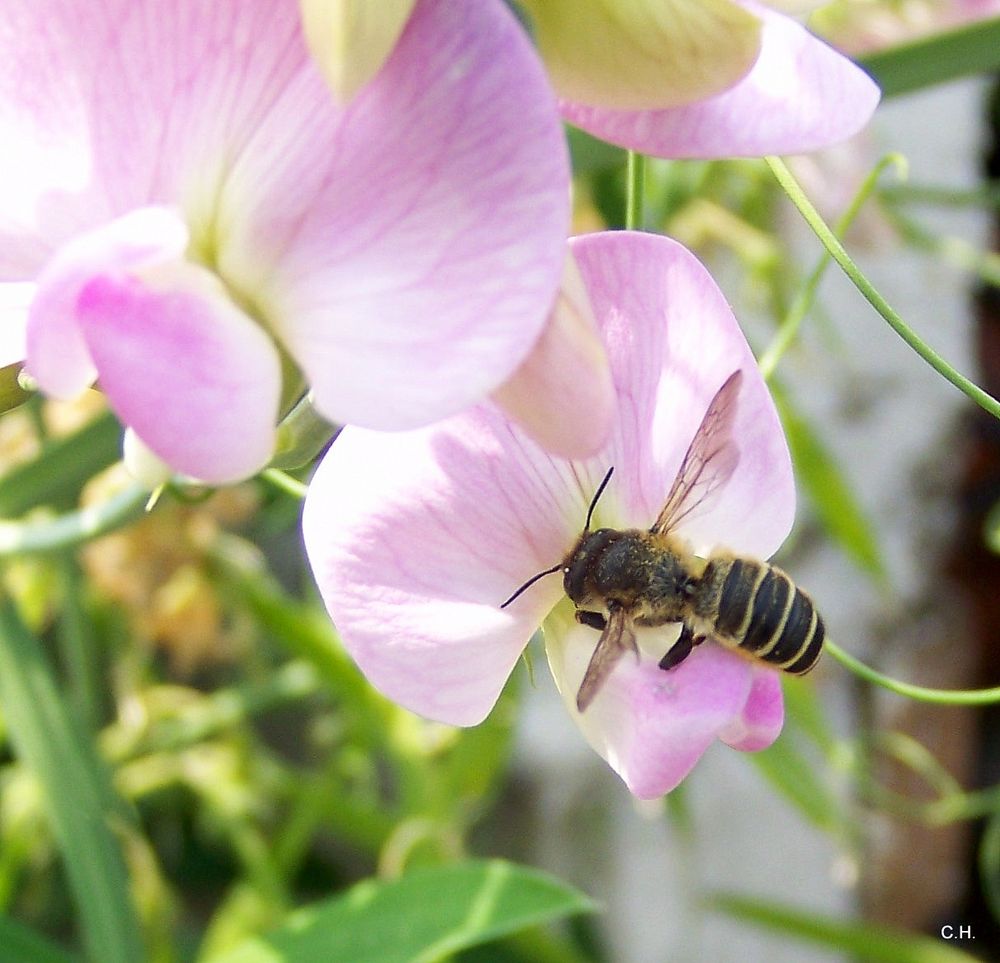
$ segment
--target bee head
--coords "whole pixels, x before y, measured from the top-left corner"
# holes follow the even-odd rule
[[[586,531],[582,533],[574,548],[563,563],[564,589],[568,597],[577,605],[586,604],[594,594],[591,585],[595,562],[604,552],[610,543],[620,537],[621,532],[611,529],[603,528],[592,532]]]

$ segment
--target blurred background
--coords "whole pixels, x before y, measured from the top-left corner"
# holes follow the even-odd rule
[[[79,861],[100,863],[101,837],[48,818],[47,795],[113,792],[111,838],[121,845],[143,929],[144,957],[162,963],[210,959],[307,902],[328,898],[358,880],[477,855],[506,857],[561,877],[601,903],[600,911],[458,953],[459,960],[606,963],[932,959],[895,936],[921,934],[978,959],[1000,959],[1000,723],[995,709],[930,705],[875,690],[828,657],[807,679],[786,681],[788,722],[775,747],[749,756],[715,745],[684,784],[663,801],[639,804],[582,740],[555,691],[537,638],[489,721],[462,732],[417,719],[373,693],[343,652],[316,598],[300,544],[298,497],[262,479],[200,497],[166,493],[151,513],[75,550],[10,557],[2,576],[58,682],[57,692],[32,689],[55,732],[97,746],[104,763],[80,773],[51,756],[41,776],[14,751],[9,732],[30,710],[10,701],[0,726],[0,909],[27,960],[68,960],[51,947],[80,947],[80,932],[66,869],[67,838]],[[836,268],[829,270],[787,351],[774,347],[823,251],[761,162],[649,162],[643,225],[676,236],[707,261],[769,372],[792,448],[801,495],[796,529],[776,560],[814,597],[839,645],[896,678],[943,689],[1000,686],[1000,428],[907,348]],[[994,78],[971,78],[888,99],[862,139],[788,164],[829,222],[836,221],[889,150],[907,163],[886,162],[846,237],[851,254],[892,306],[948,360],[994,393],[1000,393],[1000,257],[995,253],[1000,182],[1000,99]],[[118,427],[95,391],[74,407],[30,398],[0,421],[0,518],[30,520],[104,502],[122,489]],[[858,54],[989,11],[989,4],[844,2],[825,8],[816,25]],[[624,208],[624,153],[573,132],[578,232],[621,226]],[[879,926],[892,927],[898,956],[877,954]],[[45,933],[53,944],[35,945],[19,926]]]

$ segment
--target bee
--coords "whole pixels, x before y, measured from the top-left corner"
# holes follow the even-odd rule
[[[658,664],[668,671],[680,665],[706,638],[794,675],[808,672],[819,659],[825,634],[824,623],[807,594],[796,586],[784,571],[764,561],[717,549],[706,559],[698,558],[674,529],[684,519],[703,509],[733,475],[740,457],[733,435],[742,372],[736,369],[715,393],[686,453],[662,510],[649,530],[590,529],[594,510],[615,469],[611,466],[590,503],[584,529],[561,563],[528,579],[500,608],[506,607],[539,578],[562,570],[564,590],[576,607],[576,621],[601,632],[577,695],[577,709],[585,712],[626,651],[639,655],[634,628],[680,623],[680,634]]]

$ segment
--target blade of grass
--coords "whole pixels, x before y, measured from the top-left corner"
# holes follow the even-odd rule
[[[821,830],[831,832],[840,828],[843,822],[842,812],[843,804],[822,778],[822,772],[794,746],[788,738],[784,736],[765,750],[748,755],[748,759],[777,792],[793,805],[804,818]]]
[[[825,530],[859,569],[872,576],[884,587],[888,587],[888,574],[883,561],[883,554],[877,540],[875,527],[868,519],[853,489],[834,457],[808,422],[789,400],[781,384],[773,378],[771,388],[792,455],[798,477]]]
[[[4,915],[0,915],[0,945],[5,963],[75,963],[75,958],[67,953],[62,948],[28,927]]]
[[[0,477],[0,518],[14,518],[39,505],[50,505],[58,510],[68,508],[75,504],[78,493],[84,482],[119,459],[121,454],[121,427],[112,414],[108,413],[96,417],[73,434],[47,442],[37,458],[14,468]]]
[[[708,908],[771,931],[829,949],[839,950],[870,963],[976,963],[976,958],[939,940],[861,921],[836,919],[807,911],[727,893],[717,893],[707,900]]]
[[[860,59],[861,66],[875,78],[886,98],[911,92],[966,76],[992,71],[1000,67],[1000,18],[991,18],[873,53]]]
[[[38,641],[28,632],[11,600],[0,597],[0,701],[15,750],[41,782],[52,827],[64,859],[70,885],[79,913],[83,942],[93,963],[135,963],[143,958],[139,928],[130,897],[127,872],[121,848],[112,827],[127,821],[127,811],[111,788],[110,778],[92,743],[86,740],[66,709]]]

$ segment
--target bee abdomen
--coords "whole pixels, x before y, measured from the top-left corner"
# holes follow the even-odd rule
[[[695,605],[697,615],[713,626],[713,635],[725,644],[741,649],[753,656],[791,673],[806,673],[818,661],[825,634],[824,623],[807,595],[781,570],[763,561],[735,558],[710,559],[701,579]]]

